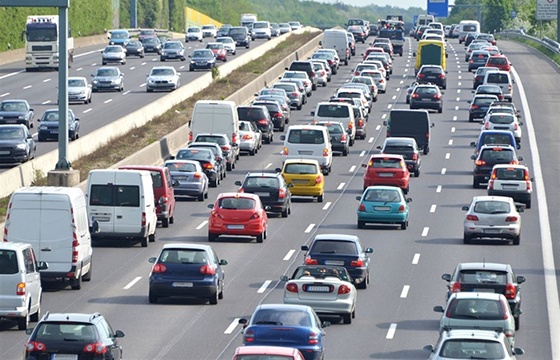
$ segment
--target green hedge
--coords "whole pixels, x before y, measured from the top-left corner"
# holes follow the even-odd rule
[[[96,34],[101,34],[106,29],[110,29],[112,21],[112,0],[72,0],[69,10],[69,22],[72,30],[72,34],[74,38]],[[58,15],[58,8],[53,8],[4,7],[0,7],[0,51],[7,51],[9,43],[12,49],[20,48],[24,47],[25,42],[21,40],[21,34],[25,29],[26,20],[28,15]]]

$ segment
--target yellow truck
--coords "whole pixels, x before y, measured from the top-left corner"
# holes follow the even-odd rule
[[[447,56],[445,48],[445,42],[434,40],[421,40],[418,45],[418,49],[414,55],[416,58],[415,69],[415,73],[417,73],[422,65],[441,65],[445,72],[446,68],[446,60]]]

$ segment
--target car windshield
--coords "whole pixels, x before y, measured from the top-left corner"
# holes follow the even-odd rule
[[[224,197],[219,200],[218,203],[219,208],[229,210],[247,210],[254,209],[256,204],[255,200],[246,198],[230,197]]]
[[[481,85],[477,88],[477,92],[480,93],[502,93],[502,91],[500,87],[495,85]]]
[[[456,299],[452,300],[446,312],[448,318],[459,319],[488,320],[503,320],[505,314],[499,300],[475,298],[477,299]]]
[[[151,74],[151,76],[171,76],[175,74],[173,70],[171,69],[165,69],[161,68],[159,69],[152,69]]]
[[[259,309],[253,316],[251,323],[253,325],[280,325],[287,326],[308,327],[312,325],[309,314],[306,312],[297,310]]]
[[[344,130],[341,124],[337,123],[320,123],[317,125],[324,126],[328,129],[329,133],[329,134],[334,135],[343,134],[344,132]]]
[[[155,31],[153,30],[141,30],[139,34],[139,36],[155,35]]]
[[[197,167],[195,164],[191,163],[178,162],[174,162],[172,163],[165,163],[165,165],[170,171],[187,172],[195,172],[197,171]]]
[[[111,77],[118,76],[118,70],[114,69],[98,69],[96,75],[96,76],[103,77]]]
[[[311,254],[345,254],[358,255],[358,250],[356,244],[352,241],[326,240],[318,240],[313,243],[312,247],[309,252]]]
[[[366,70],[377,70],[377,66],[373,65],[366,64],[362,65],[359,65],[357,66],[355,71],[359,73],[360,72]]]
[[[328,53],[324,53],[325,52],[321,53],[316,53],[312,55],[312,59],[332,59],[332,55]]]
[[[116,47],[107,47],[105,50],[106,53],[118,53],[122,52],[122,47],[118,46],[114,46]]]
[[[214,55],[212,51],[210,50],[195,50],[193,53],[192,57],[206,58],[210,57],[214,57]]]
[[[364,201],[373,202],[382,202],[386,203],[395,202],[401,202],[401,197],[400,193],[396,190],[376,189],[368,189],[364,196]]]
[[[462,359],[505,359],[504,349],[503,351],[504,346],[499,342],[474,339],[451,339],[444,342],[438,356],[443,358]]]
[[[180,43],[172,42],[168,42],[164,44],[164,48],[167,49],[181,49],[182,47]]]
[[[244,28],[232,28],[229,30],[229,34],[232,35],[245,35],[246,33],[246,29]]]
[[[289,131],[288,139],[288,143],[299,144],[323,144],[325,141],[323,131],[312,129],[293,129]]]
[[[0,250],[0,275],[9,275],[18,273],[19,271],[17,256],[16,252],[11,250]]]
[[[360,83],[368,85],[371,85],[372,83],[372,82],[371,78],[365,77],[355,77],[351,79],[351,83]]]
[[[187,32],[192,33],[196,33],[201,31],[200,28],[194,27],[190,27],[192,28],[188,28]]]
[[[207,48],[210,49],[221,49],[223,48],[223,44],[219,43],[209,43],[208,45],[207,43]]]
[[[482,152],[480,160],[483,160],[487,162],[494,162],[499,161],[504,162],[509,162],[514,160],[514,155],[513,151],[508,150],[504,150],[499,148],[495,150],[493,149],[484,149]]]
[[[279,186],[279,182],[278,179],[274,177],[259,176],[257,177],[250,177],[246,179],[243,188],[276,188],[276,190]]]
[[[210,161],[212,158],[212,154],[210,150],[206,151],[196,150],[180,150],[177,155],[175,159],[182,160],[191,160]]]
[[[195,142],[205,142],[217,144],[222,145],[227,145],[228,142],[226,138],[222,136],[201,135],[200,135],[198,135],[195,140]]]
[[[403,165],[400,159],[386,158],[375,158],[370,162],[370,166],[374,168],[391,169],[400,169],[404,166]]]
[[[47,111],[43,116],[41,120],[42,121],[58,121],[59,119],[58,109],[53,111]],[[68,121],[70,122],[72,119],[72,113],[69,112],[68,115]]]
[[[268,28],[268,27],[267,23],[261,23],[257,22],[253,24],[253,28],[255,29],[260,28]]]
[[[95,342],[99,337],[95,325],[77,322],[70,322],[66,321],[58,323],[54,322],[43,322],[45,321],[39,323],[34,334],[34,341],[49,343],[52,343],[58,341],[70,341],[91,342]]]
[[[23,112],[27,111],[27,107],[25,103],[21,102],[3,102],[0,106],[0,111],[8,111]]]
[[[318,174],[318,168],[316,164],[294,163],[290,163],[285,166],[284,171],[285,174],[308,175],[313,174]]]
[[[514,122],[514,117],[511,115],[491,115],[489,119],[489,121],[495,124],[510,124]]]
[[[253,105],[258,106],[265,106],[271,114],[281,112],[278,105],[274,103],[264,103],[254,102]],[[272,99],[277,98],[279,101],[280,97],[274,96],[270,95],[272,96],[266,96],[261,98],[268,98]]]
[[[434,75],[443,74],[443,70],[441,68],[431,67],[423,67],[420,71],[420,73],[427,75]]]
[[[345,268],[320,267],[314,266],[301,266],[296,269],[294,274],[293,279],[299,279],[303,277],[312,277],[318,279],[323,279],[329,277],[334,277],[346,281],[351,281]]]
[[[124,39],[128,38],[128,34],[123,32],[119,32],[115,33],[112,33],[111,36],[112,39]]]
[[[219,38],[215,40],[217,41],[215,42],[222,43],[233,43],[233,40],[230,38]]]
[[[459,277],[458,281],[462,283],[477,284],[494,284],[507,285],[507,272],[502,271],[488,270],[484,269],[482,270],[460,270]]]
[[[474,212],[484,214],[508,214],[511,210],[509,202],[499,201],[477,201],[474,207]]]
[[[345,92],[341,91],[337,93],[337,97],[342,98],[356,98],[360,99],[362,95],[361,93],[355,92]]]
[[[345,118],[350,117],[349,110],[349,106],[345,105],[325,104],[320,105],[316,116],[321,117]]]
[[[163,249],[163,250],[158,260],[158,263],[167,264],[209,264],[208,257],[205,250],[198,249]]]

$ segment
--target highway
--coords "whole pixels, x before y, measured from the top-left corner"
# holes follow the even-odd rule
[[[412,179],[408,197],[412,198],[409,228],[404,231],[392,226],[369,227],[358,231],[356,224],[357,195],[361,194],[363,170],[361,166],[384,140],[385,128],[381,125],[391,108],[405,108],[405,86],[414,80],[414,52],[417,42],[407,38],[404,57],[397,57],[386,94],[381,94],[370,115],[366,139],[357,141],[347,157],[335,156],[332,173],[325,178],[326,193],[324,203],[318,203],[305,199],[293,199],[292,214],[286,219],[271,216],[267,240],[262,244],[236,238],[220,238],[213,246],[220,258],[228,259],[224,300],[215,306],[192,300],[175,299],[148,304],[148,277],[151,267],[147,260],[156,255],[164,243],[184,242],[207,243],[208,204],[213,202],[219,192],[235,191],[234,181],[242,179],[246,172],[280,167],[282,144],[277,141],[264,147],[256,157],[243,158],[218,188],[210,190],[209,201],[202,203],[184,200],[178,202],[174,225],[157,230],[158,241],[147,248],[125,243],[101,243],[94,248],[93,279],[78,291],[50,286],[44,290],[42,311],[63,312],[102,313],[114,327],[127,333],[121,342],[124,359],[231,359],[234,349],[242,343],[241,327],[235,324],[238,318],[248,318],[259,303],[282,303],[283,283],[277,280],[284,274],[290,274],[303,258],[300,246],[309,243],[316,234],[341,233],[358,235],[366,247],[373,247],[370,287],[359,291],[356,318],[350,326],[337,323],[335,318],[324,318],[335,323],[327,329],[325,360],[376,359],[426,359],[428,354],[422,351],[423,346],[437,342],[440,314],[432,311],[434,305],[444,305],[446,285],[440,274],[452,272],[459,262],[481,261],[510,263],[518,275],[526,276],[527,281],[522,287],[523,298],[521,328],[516,334],[516,346],[526,349],[522,359],[553,359],[552,346],[558,347],[560,338],[551,339],[543,263],[543,245],[540,220],[558,219],[559,195],[554,190],[557,183],[559,167],[551,158],[557,158],[559,148],[555,138],[560,125],[553,121],[559,110],[554,85],[558,78],[558,70],[540,55],[521,45],[505,41],[498,43],[513,64],[525,90],[534,125],[548,198],[548,211],[539,215],[544,199],[533,200],[533,208],[522,213],[522,245],[516,246],[496,241],[464,245],[462,241],[463,205],[468,205],[473,196],[486,194],[485,190],[472,188],[472,166],[470,142],[475,141],[480,129],[479,123],[468,123],[468,101],[471,97],[472,77],[464,61],[464,47],[455,40],[448,41],[448,79],[443,114],[430,113],[431,120],[434,124],[430,155],[423,156],[421,177]],[[357,56],[324,88],[318,88],[301,111],[292,111],[292,123],[308,123],[317,103],[325,100],[351,76],[351,71],[361,58]],[[20,359],[27,336],[11,324],[3,321],[0,325],[0,359]],[[535,149],[529,147],[527,125],[524,130],[520,154],[532,170]],[[559,223],[550,224],[555,253],[559,251]],[[521,108],[520,92],[516,90],[513,101]],[[523,109],[523,121],[527,121],[527,109]],[[367,46],[359,44],[357,55]]]

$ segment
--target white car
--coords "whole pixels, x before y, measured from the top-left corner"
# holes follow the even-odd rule
[[[327,60],[323,59],[313,59],[309,61],[312,63],[319,63],[323,64],[323,67],[325,70],[327,78],[327,82],[330,82],[332,77],[332,70]]]
[[[304,265],[297,268],[291,278],[284,276],[280,279],[287,282],[284,289],[284,304],[305,305],[310,306],[319,315],[335,316],[337,315],[342,317],[345,324],[351,324],[352,320],[355,316],[357,296],[357,291],[352,282],[347,270],[342,266],[308,265]]]
[[[286,80],[289,79],[298,79],[303,81],[306,91],[308,97],[311,96],[312,92],[312,82],[308,75],[305,71],[285,71],[283,75],[280,79],[280,81]]]
[[[126,49],[119,45],[108,45],[102,52],[102,65],[106,65],[109,63],[119,63],[125,66],[126,62]]]
[[[173,91],[180,87],[180,74],[176,71],[174,67],[170,66],[158,66],[153,68],[148,76],[146,84],[146,91],[151,92],[155,90],[168,90]]]
[[[202,31],[200,27],[189,27],[185,35],[185,40],[188,44],[189,41],[198,41],[202,42],[203,40],[203,36]]]
[[[85,77],[68,77],[68,99],[69,103],[74,102],[82,102],[85,104],[91,103],[92,99],[92,88]]]
[[[248,152],[251,156],[255,155],[262,146],[262,132],[260,132],[252,122],[248,121],[239,121],[239,132],[240,142],[239,147],[240,151],[244,152]]]
[[[237,54],[236,53],[236,42],[230,37],[218,37],[215,41],[215,42],[224,44],[224,48],[228,51],[227,52],[233,55]]]
[[[527,209],[531,209],[531,197],[533,189],[533,183],[534,179],[529,177],[529,170],[525,165],[515,164],[498,164],[493,167],[491,176],[488,183],[487,192],[489,196],[503,196],[510,197],[517,202],[524,203]]]
[[[517,116],[512,114],[504,113],[493,112],[485,116],[483,120],[483,124],[480,131],[487,130],[504,130],[512,132],[514,136],[516,143],[519,147],[521,141],[522,133],[522,128],[523,122],[519,121]]]
[[[360,76],[366,76],[372,78],[375,83],[377,86],[378,92],[383,93],[387,92],[386,91],[387,82],[384,75],[382,71],[378,70],[365,70],[360,73]]]
[[[217,36],[217,32],[218,30],[216,26],[211,24],[207,24],[209,25],[203,25],[202,28],[202,36],[203,38],[207,37],[211,37],[216,38]]]
[[[269,22],[267,21],[258,21],[253,23],[252,32],[252,41],[253,41],[257,38],[265,38],[270,41],[272,35],[271,34],[271,27]]]
[[[328,80],[328,74],[327,70],[328,66],[326,66],[322,63],[315,62],[314,64],[312,61],[313,71],[315,72],[317,79],[318,84],[320,84],[324,87],[327,86]]]

